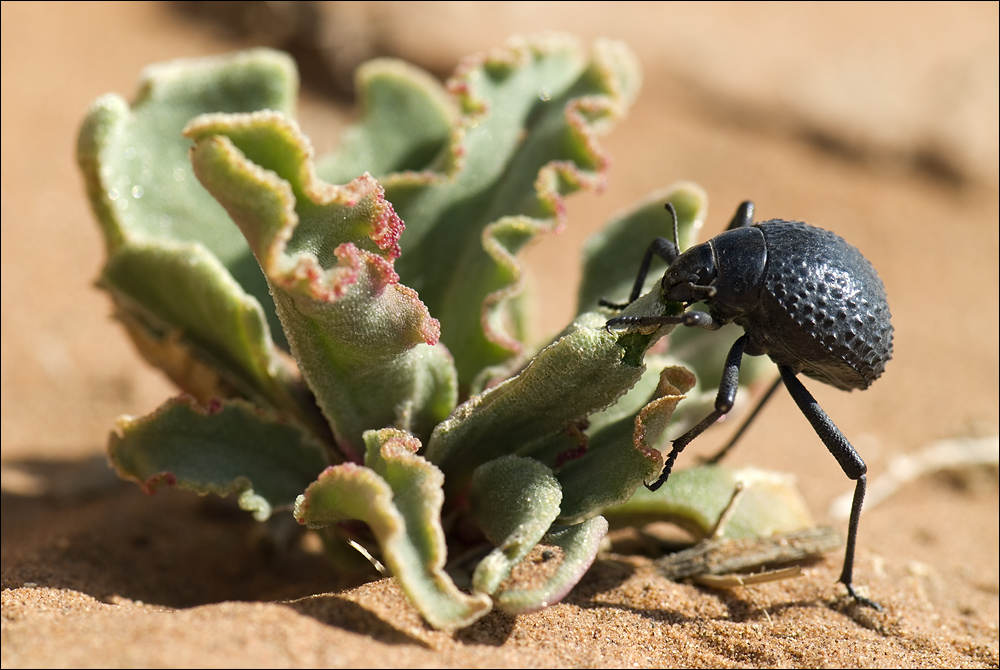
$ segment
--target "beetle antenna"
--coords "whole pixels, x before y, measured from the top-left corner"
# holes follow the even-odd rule
[[[676,211],[672,203],[668,202],[665,205],[665,209],[670,213],[673,224],[673,239],[674,245],[678,252],[680,253],[678,227],[678,219]]]

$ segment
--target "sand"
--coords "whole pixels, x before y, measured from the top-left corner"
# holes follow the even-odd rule
[[[837,582],[842,557],[833,553],[792,580],[722,591],[665,580],[648,556],[626,553],[629,543],[614,544],[561,604],[517,618],[496,612],[453,635],[428,629],[392,580],[338,576],[308,539],[282,548],[230,502],[165,489],[150,498],[110,474],[102,454],[115,416],[149,412],[174,390],[141,360],[110,316],[110,301],[93,286],[104,252],[73,160],[76,131],[89,102],[106,91],[132,96],[140,68],[152,62],[278,42],[274,34],[233,36],[199,24],[162,4],[4,3],[2,9],[2,608],[2,667],[102,667],[385,666],[998,667],[999,518],[996,465],[954,468],[918,477],[865,511],[860,534],[855,583],[885,607],[881,613],[853,605]],[[722,228],[739,200],[753,198],[760,218],[799,218],[834,229],[866,252],[886,283],[896,329],[895,354],[884,377],[863,394],[809,387],[867,461],[872,485],[888,480],[897,460],[947,438],[982,438],[995,457],[1000,408],[998,400],[998,12],[996,3],[782,7],[770,5],[503,5],[388,3],[374,7],[349,3],[323,8],[344,26],[359,25],[378,38],[364,43],[444,72],[464,53],[497,45],[509,34],[554,27],[590,39],[602,35],[625,39],[641,58],[647,81],[630,117],[603,141],[615,160],[606,192],[570,199],[567,232],[536,244],[526,256],[539,290],[539,333],[554,333],[571,314],[581,242],[615,211],[678,178],[699,182],[710,195],[709,233]],[[735,451],[730,462],[793,472],[816,519],[847,530],[830,505],[852,487],[787,397],[779,397]],[[306,90],[300,116],[320,151],[331,148],[352,107]],[[688,466],[729,434],[722,427],[683,454]]]

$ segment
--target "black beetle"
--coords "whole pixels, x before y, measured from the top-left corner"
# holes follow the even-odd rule
[[[880,610],[876,602],[857,595],[851,583],[859,519],[866,488],[866,464],[796,376],[800,373],[844,390],[866,389],[883,371],[892,354],[892,327],[884,286],[873,266],[857,249],[833,233],[802,222],[774,220],[753,224],[753,202],[742,202],[725,232],[680,254],[677,247],[677,216],[672,204],[666,204],[674,225],[674,243],[662,237],[654,240],[646,252],[628,304],[638,299],[654,253],[669,263],[661,282],[663,299],[689,305],[702,301],[710,311],[687,311],[675,316],[620,316],[607,321],[606,328],[679,324],[715,330],[732,321],[743,327],[744,333],[733,345],[727,357],[713,413],[674,441],[659,478],[647,488],[655,491],[666,482],[676,458],[690,442],[734,407],[742,355],[767,355],[778,365],[780,376],[748,419],[748,424],[781,381],[850,480],[856,481],[841,581],[855,600]],[[743,425],[728,446],[710,461],[718,461],[746,429]],[[603,305],[620,309],[628,306],[602,301]]]

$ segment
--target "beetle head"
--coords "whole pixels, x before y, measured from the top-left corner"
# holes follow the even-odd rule
[[[716,293],[715,284],[717,272],[712,246],[706,242],[691,247],[670,264],[661,281],[661,285],[667,300],[690,304],[711,299]]]

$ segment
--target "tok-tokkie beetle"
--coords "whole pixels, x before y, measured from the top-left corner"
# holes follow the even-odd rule
[[[843,390],[866,389],[881,375],[892,354],[893,331],[884,285],[872,265],[859,251],[836,234],[802,222],[778,220],[753,223],[753,202],[742,202],[725,232],[680,254],[677,244],[677,218],[673,205],[667,204],[674,226],[674,241],[656,237],[646,252],[628,304],[624,305],[602,301],[602,305],[622,309],[639,297],[654,253],[669,264],[660,284],[664,299],[686,305],[703,302],[709,311],[688,310],[673,316],[620,316],[606,321],[607,329],[677,324],[714,330],[732,321],[745,330],[729,350],[713,413],[674,441],[659,478],[647,487],[654,491],[665,483],[679,454],[690,442],[732,409],[738,387],[739,369],[744,355],[767,355],[777,364],[780,376],[748,418],[748,424],[781,382],[847,476],[856,482],[841,580],[854,600],[880,610],[876,602],[858,595],[852,585],[854,557],[859,520],[866,488],[866,464],[798,378],[799,373]],[[710,460],[718,461],[742,434],[745,423],[727,447]]]

